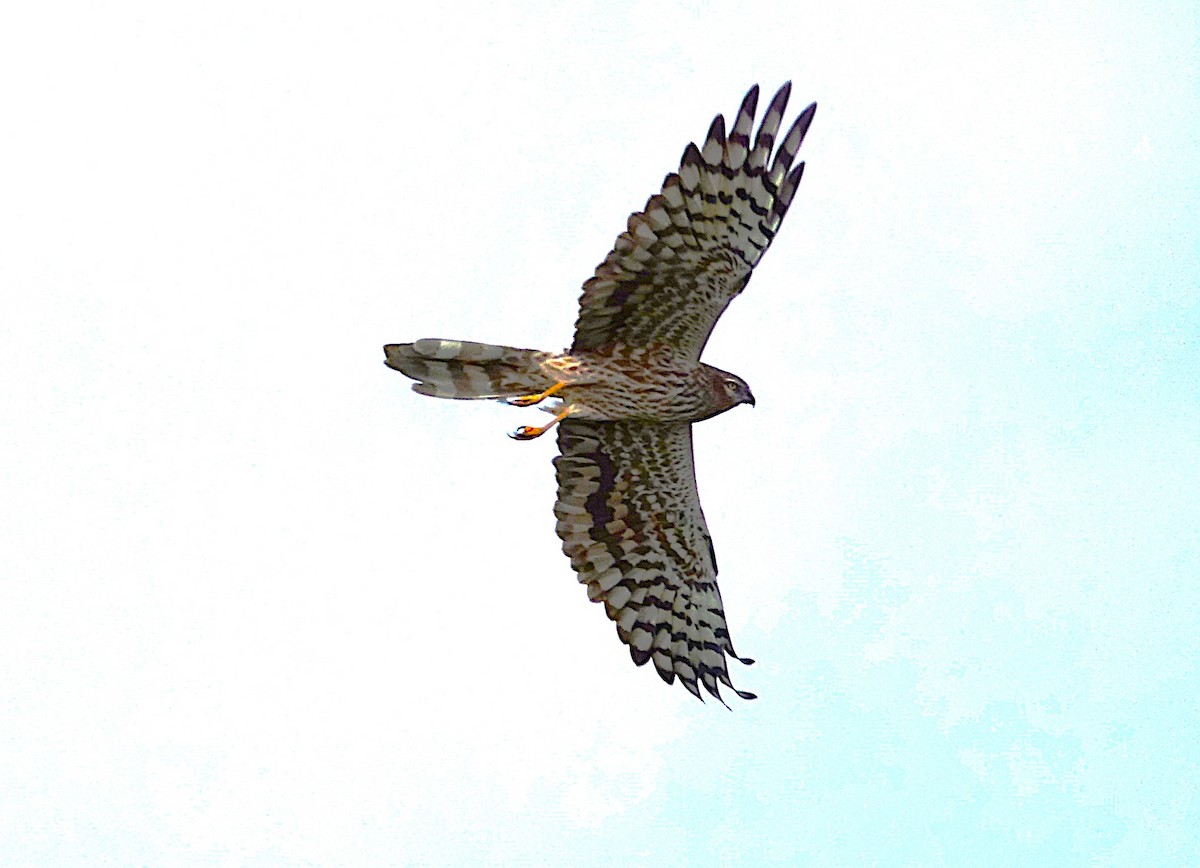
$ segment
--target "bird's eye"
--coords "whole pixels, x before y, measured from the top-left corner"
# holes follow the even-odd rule
[[[725,385],[728,391],[732,393],[736,393],[739,389],[740,385],[737,380],[731,378],[725,380]]]

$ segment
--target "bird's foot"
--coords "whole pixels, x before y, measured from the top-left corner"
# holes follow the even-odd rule
[[[528,426],[522,426],[509,434],[512,439],[523,441],[535,439],[545,433],[549,426],[538,427]]]
[[[563,419],[570,415],[576,409],[576,405],[572,404],[563,407],[557,412],[554,418],[545,425],[536,427],[532,426],[522,426],[508,436],[517,440],[531,440],[539,437]]]
[[[539,393],[513,398],[507,401],[510,405],[522,407],[531,406],[537,404],[556,393],[567,384],[563,382],[557,382],[544,391]]]

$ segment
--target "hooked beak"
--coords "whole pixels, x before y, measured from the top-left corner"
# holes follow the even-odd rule
[[[752,407],[754,407],[756,402],[753,394],[748,392],[748,396],[745,402],[749,404]]]

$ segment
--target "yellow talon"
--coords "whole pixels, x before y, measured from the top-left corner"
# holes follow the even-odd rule
[[[574,405],[567,405],[555,415],[553,419],[545,425],[540,427],[526,426],[522,426],[508,436],[517,440],[530,440],[539,437],[564,418],[573,412]]]
[[[556,393],[566,386],[565,382],[559,381],[541,393],[518,397],[508,400],[509,404],[522,407],[535,405]],[[530,436],[539,436],[535,434]]]

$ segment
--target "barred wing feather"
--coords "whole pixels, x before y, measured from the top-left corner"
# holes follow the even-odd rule
[[[596,423],[567,419],[557,429],[561,455],[554,460],[558,482],[557,531],[580,582],[587,585],[590,600],[602,603],[637,666],[652,660],[660,676],[669,684],[678,676],[688,690],[700,698],[699,684],[720,700],[719,681],[747,700],[755,695],[733,688],[726,664],[726,654],[747,664],[754,661],[737,657],[731,642],[718,586],[715,555],[699,501],[694,473],[690,424]]]
[[[776,234],[801,180],[804,162],[791,166],[815,113],[816,103],[807,107],[794,122],[768,165],[790,92],[790,81],[775,94],[754,140],[750,142],[759,91],[756,84],[745,97],[727,138],[723,115],[715,117],[702,148],[689,143],[678,171],[665,177],[662,191],[649,199],[644,210],[630,216],[627,230],[618,237],[614,247],[583,287],[572,350],[588,350],[619,342],[637,347],[662,342],[697,360],[715,323],[730,301],[743,290],[754,268]]]

